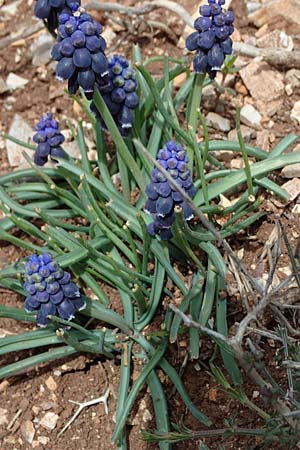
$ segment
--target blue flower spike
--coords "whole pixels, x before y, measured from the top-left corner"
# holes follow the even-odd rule
[[[63,270],[52,258],[50,254],[46,253],[40,255],[32,254],[29,258],[25,266],[24,284],[23,286],[27,294],[24,307],[26,312],[37,311],[37,325],[40,327],[46,327],[50,322],[48,318],[49,315],[57,316],[68,321],[72,320],[75,316],[75,312],[85,308],[85,303],[76,284],[72,282],[70,273]]]
[[[63,135],[60,131],[58,122],[53,119],[52,113],[47,113],[41,117],[38,123],[34,128],[36,132],[33,137],[33,141],[37,144],[37,148],[34,157],[34,161],[36,165],[43,166],[47,162],[49,157],[55,162],[57,162],[56,158],[66,158],[67,155],[61,146],[65,139]]]
[[[175,206],[181,206],[184,216],[187,221],[193,219],[193,214],[192,210],[182,198],[182,197],[174,188],[170,186],[164,175],[155,167],[151,173],[151,182],[146,188],[146,194],[148,198],[144,210],[153,217],[153,221],[148,227],[149,234],[153,236],[159,234],[162,240],[168,240],[172,238],[172,233],[171,228],[175,220]],[[196,190],[191,177],[191,172],[188,167],[188,159],[185,151],[181,145],[174,141],[170,141],[158,152],[157,159],[159,163],[191,198],[195,196]]]
[[[58,18],[60,14],[65,13],[70,15],[79,8],[80,4],[80,0],[36,0],[34,9],[34,13],[36,17],[45,21],[50,32],[52,32],[57,29],[59,23]]]
[[[234,13],[231,11],[226,11],[221,8],[225,2],[224,0],[208,0],[208,4],[201,6],[199,10],[200,16],[195,20],[194,25],[196,31],[190,34],[186,40],[186,48],[190,51],[196,51],[193,63],[195,72],[199,74],[208,74],[211,79],[215,78],[217,71],[221,70],[226,55],[232,54],[232,41],[230,36],[234,31]]]
[[[102,31],[102,27],[99,22],[94,21],[90,15],[84,12],[84,9],[80,7],[71,15],[67,13],[63,13],[59,15],[59,22],[57,39],[58,43],[53,48],[51,53],[54,60],[58,61],[56,72],[57,79],[62,80],[68,80],[68,90],[71,95],[76,93],[80,86],[90,100],[93,95],[94,87],[96,82],[101,83],[108,74],[108,62],[104,53],[106,46],[106,41],[101,35]]]
[[[129,62],[123,57],[119,55],[115,55],[109,59],[109,73],[107,78],[100,83],[96,83],[101,94],[115,121],[122,136],[127,137],[129,134],[132,128],[134,120],[134,111],[138,106],[139,102],[139,98],[136,92],[138,88],[135,71],[129,66]],[[91,109],[95,114],[101,125],[105,129],[105,124],[94,103],[91,104]]]

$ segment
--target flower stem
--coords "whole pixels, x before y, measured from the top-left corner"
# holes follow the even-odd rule
[[[191,94],[191,98],[190,103],[188,107],[188,127],[193,131],[191,132],[196,133],[198,121],[198,110],[200,106],[202,94],[202,90],[205,79],[205,74],[196,74],[195,77],[193,87]],[[190,168],[192,171],[194,158],[193,157],[193,149],[188,147],[188,155]]]

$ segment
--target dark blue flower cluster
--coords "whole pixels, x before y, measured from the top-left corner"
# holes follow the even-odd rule
[[[70,281],[71,274],[61,269],[47,252],[39,256],[35,254],[31,255],[25,266],[24,284],[24,288],[28,295],[25,301],[25,308],[26,312],[37,311],[37,322],[38,326],[45,327],[49,322],[48,315],[53,315],[69,321],[75,317],[75,312],[85,308],[85,303],[76,284]]]
[[[171,228],[175,218],[175,214],[174,209],[176,205],[181,207],[186,220],[190,220],[193,216],[192,210],[186,202],[182,198],[181,194],[171,187],[165,176],[155,167],[151,174],[151,182],[146,189],[146,194],[148,198],[145,207],[145,211],[153,216],[154,220],[148,227],[149,234],[153,236],[159,234],[162,240],[169,240],[172,236]],[[162,167],[167,170],[170,175],[184,190],[191,198],[195,195],[196,190],[191,177],[191,172],[188,167],[188,159],[183,147],[174,141],[169,141],[163,149],[159,150],[157,160]]]
[[[49,30],[52,32],[58,27],[58,18],[61,13],[66,13],[71,15],[71,13],[77,10],[80,5],[80,0],[36,0],[34,11],[36,17],[45,21]]]
[[[200,7],[199,11],[201,16],[196,19],[193,26],[197,30],[188,36],[186,42],[186,48],[190,51],[197,51],[194,60],[194,72],[203,74],[207,72],[211,79],[214,79],[218,70],[220,70],[224,62],[225,56],[232,53],[232,41],[230,37],[234,30],[234,15],[232,11],[224,11],[221,6],[225,4],[225,0],[208,0],[208,4]]]
[[[57,38],[58,42],[52,49],[52,57],[58,62],[56,70],[56,75],[59,80],[68,80],[68,90],[70,94],[75,94],[79,88],[80,85],[88,97],[92,98],[95,82],[102,82],[102,77],[108,74],[108,62],[104,52],[106,45],[106,41],[101,35],[102,31],[102,27],[99,22],[94,21],[90,15],[84,12],[81,7],[72,15],[64,13],[59,16],[59,21],[58,34]]]
[[[138,86],[136,79],[135,71],[129,67],[129,63],[123,56],[115,55],[109,59],[109,74],[108,78],[100,83],[96,83],[98,88],[115,121],[122,136],[128,136],[134,120],[134,109],[139,105],[139,99],[136,91]],[[105,130],[105,125],[94,103],[92,103],[91,108]]]
[[[33,128],[38,132],[33,136],[33,141],[37,144],[37,148],[34,157],[34,162],[40,166],[44,165],[47,161],[49,156],[54,162],[56,157],[63,158],[67,157],[65,152],[61,146],[65,139],[62,133],[60,132],[58,123],[53,117],[51,113],[48,113],[41,117],[41,118],[37,125]]]

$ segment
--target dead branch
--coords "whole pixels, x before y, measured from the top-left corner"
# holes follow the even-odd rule
[[[300,69],[300,51],[292,51],[276,48],[259,48],[240,42],[234,42],[233,47],[234,52],[246,56],[254,58],[258,57],[267,62],[271,65],[283,70],[283,69],[287,70],[293,68]]]
[[[167,9],[175,13],[187,24],[192,27],[194,21],[190,14],[186,11],[184,7],[170,0],[154,0],[151,2],[144,2],[141,6],[137,7],[130,7],[115,3],[99,3],[93,1],[83,6],[88,10],[93,10],[109,12],[117,12],[120,14],[131,16],[137,16],[147,14],[157,9],[162,8]]]
[[[15,33],[13,33],[1,39],[0,40],[0,50],[9,46],[18,40],[27,38],[35,34],[40,31],[44,28],[44,25],[42,21],[37,21],[36,23],[29,27],[28,26]]]

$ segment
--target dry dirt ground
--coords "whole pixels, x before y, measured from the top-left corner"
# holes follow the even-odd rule
[[[79,356],[39,367],[4,381],[0,385],[0,450],[38,449],[66,450],[104,450],[115,449],[110,439],[114,424],[114,415],[119,379],[119,362],[83,356]],[[0,94],[0,130],[8,132],[13,116],[17,113],[32,126],[36,123],[41,114],[51,110],[63,124],[67,117],[77,118],[77,110],[73,108],[73,103],[64,92],[64,86],[55,79],[55,68],[52,63],[34,68],[31,63],[30,46],[36,35],[17,42],[0,51],[0,76],[5,80],[9,72],[13,72],[29,80],[25,88]],[[253,412],[227,396],[208,375],[206,370],[212,350],[204,344],[201,360],[201,367],[189,362],[184,371],[183,380],[194,403],[213,420],[216,428],[224,427],[224,419],[236,418],[236,426],[258,427],[262,424]],[[119,43],[116,51],[130,55],[131,43],[139,41],[144,57],[165,53],[171,56],[181,56],[181,50],[176,47],[176,42],[161,32],[154,31],[152,36],[141,29],[137,37],[120,31],[112,43]],[[245,262],[250,269],[255,264],[274,225],[274,214],[279,212],[267,200],[265,207],[269,213],[235,245],[237,251],[243,247]],[[155,450],[159,445],[142,442],[139,429],[154,428],[150,398],[145,388],[137,401],[128,424],[130,450]],[[298,132],[297,126],[290,121],[289,114],[293,104],[299,99],[299,89],[295,89],[292,95],[282,97],[279,109],[272,116],[273,126],[267,137],[267,147],[272,147],[284,136],[291,131]],[[19,0],[15,15],[0,14],[0,39],[23,27],[34,23],[32,0]],[[231,97],[229,106],[224,106],[228,100],[221,96],[218,105],[208,99],[205,112],[217,110],[230,120],[233,129],[235,105],[249,95],[238,74],[231,86],[237,89],[237,97]],[[81,402],[101,396],[105,388],[107,382],[111,392],[108,400],[109,414],[105,414],[102,404],[86,408],[67,431],[58,438],[58,433],[77,408],[70,400]],[[178,423],[182,420],[187,426],[195,430],[199,429],[199,425],[185,409],[177,395],[173,395],[172,387],[166,380],[164,384],[170,404],[170,417],[172,422]],[[299,217],[291,214],[294,203],[281,212],[293,248],[299,237]],[[0,266],[4,267],[7,262],[14,262],[23,255],[19,249],[0,241]],[[0,337],[11,333],[24,332],[32,327],[24,323],[17,323],[8,319],[0,319]],[[224,449],[259,449],[259,442],[254,439],[238,438],[226,441]],[[265,355],[279,382],[286,386],[286,373],[276,367],[276,348],[266,346]],[[156,21],[162,14],[179,39],[183,25],[176,16],[161,10],[153,13],[151,19]],[[172,346],[167,355],[170,362],[179,368],[186,351],[183,343]],[[0,288],[1,304],[21,306],[23,299],[19,296]],[[239,301],[233,297],[228,310],[233,323],[242,317],[243,309]],[[7,160],[5,144],[4,139],[0,143],[0,170],[3,174],[11,169]],[[49,412],[58,415],[57,426],[51,431],[39,423]],[[0,367],[35,353],[30,351],[22,354],[11,354],[1,359]],[[174,450],[195,450],[200,442],[174,443]],[[249,40],[257,30],[246,25],[239,28],[240,34]],[[34,425],[35,433],[33,444],[26,442],[26,430],[30,423]],[[181,0],[179,3],[192,13],[195,9],[195,1]],[[211,450],[217,450],[221,440],[206,440]],[[221,132],[210,129],[210,138],[224,138]],[[285,249],[279,264],[283,267],[289,265]],[[249,384],[245,388],[251,399],[255,388]],[[256,145],[258,137],[254,129],[250,142]],[[119,302],[112,289],[109,293],[113,303]],[[0,6],[7,6],[14,2],[0,0]],[[259,396],[255,401],[259,406],[266,407]],[[152,70],[158,73],[162,68],[157,65]],[[133,379],[140,371],[137,366]],[[269,117],[264,117],[264,123],[268,123]],[[281,181],[278,173],[276,181]]]

